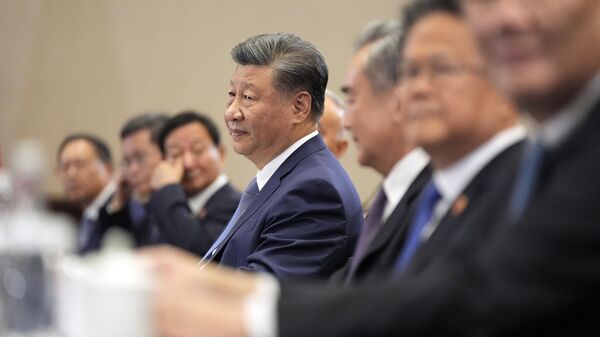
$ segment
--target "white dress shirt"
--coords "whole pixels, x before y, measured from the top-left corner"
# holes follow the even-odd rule
[[[203,190],[192,197],[188,199],[188,204],[193,214],[198,214],[205,205],[208,200],[220,189],[227,184],[228,180],[227,176],[221,174],[207,187]]]
[[[116,184],[114,181],[110,181],[103,189],[89,206],[85,209],[83,213],[84,217],[97,222],[99,215],[99,211],[113,194],[116,189]]]
[[[447,168],[440,170],[435,170],[433,174],[433,182],[442,196],[435,207],[434,213],[432,217],[422,230],[421,234],[421,239],[425,241],[429,238],[436,228],[440,221],[446,214],[452,205],[472,180],[483,168],[486,165],[503,151],[512,145],[526,138],[526,130],[524,126],[520,124],[499,132],[486,142],[457,162]]]
[[[387,220],[410,186],[419,174],[429,162],[429,157],[426,152],[420,148],[416,148],[407,154],[395,164],[383,181],[383,187],[387,200],[382,219],[382,222],[388,221]]]
[[[263,188],[280,166],[284,163],[287,158],[301,146],[309,140],[319,134],[316,130],[301,138],[294,143],[264,166],[263,169],[258,172],[256,176],[256,179],[259,191]]]

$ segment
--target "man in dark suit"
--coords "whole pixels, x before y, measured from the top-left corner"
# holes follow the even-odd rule
[[[467,21],[473,26],[490,64],[489,68],[500,87],[537,121],[509,197],[508,208],[503,216],[487,220],[499,222],[475,250],[469,250],[469,233],[477,224],[462,227],[449,250],[422,272],[386,282],[341,290],[324,289],[313,286],[283,286],[276,311],[265,310],[267,317],[277,317],[270,335],[253,324],[243,325],[241,320],[232,319],[218,331],[220,336],[308,336],[379,336],[383,335],[432,336],[519,336],[523,335],[586,336],[597,334],[598,298],[600,291],[600,244],[598,191],[589,187],[600,184],[600,119],[599,96],[600,47],[589,43],[600,39],[600,3],[594,0],[554,1],[464,0]],[[215,295],[212,279],[218,278],[223,285],[214,301],[205,304],[212,309],[211,323],[233,311],[243,312],[233,299],[245,298],[255,303],[268,304],[263,295],[273,293],[261,286],[247,298],[246,293],[258,285],[256,277],[235,277],[221,271],[195,274],[196,282],[204,282],[204,293]],[[182,258],[176,268],[190,269],[193,264]],[[196,330],[210,331],[211,322],[196,325]],[[444,1],[444,6],[453,6],[452,2]]]
[[[409,38],[405,49],[403,73],[412,75],[406,77],[401,89],[405,91],[404,108],[407,114],[400,125],[393,125],[398,118],[381,118],[384,122],[377,126],[359,119],[355,122],[360,128],[369,129],[380,138],[384,137],[386,129],[393,129],[397,135],[405,127],[410,139],[403,142],[419,144],[431,155],[434,171],[432,184],[439,189],[439,199],[432,205],[433,213],[420,232],[414,232],[411,227],[414,220],[414,195],[400,204],[404,209],[403,214],[397,214],[391,223],[384,226],[367,249],[368,254],[350,268],[349,278],[377,280],[394,272],[399,262],[399,252],[415,242],[409,235],[418,236],[417,246],[422,246],[411,253],[417,264],[411,262],[410,272],[420,271],[445,250],[462,224],[472,219],[474,211],[483,207],[498,209],[487,202],[495,195],[494,191],[500,178],[511,173],[520,154],[518,143],[525,137],[525,128],[517,123],[517,113],[487,80],[476,76],[462,78],[463,73],[457,71],[454,77],[436,72],[439,67],[448,68],[457,64],[482,64],[481,56],[465,26],[461,25],[455,29],[427,30],[425,34],[415,32],[420,36]],[[369,43],[361,56],[360,51],[355,57],[354,64],[365,58],[377,59],[378,64],[382,64],[381,55],[395,55],[393,64],[399,64],[398,43],[392,43],[387,51],[386,45]],[[353,95],[350,91],[349,102],[357,101],[357,107],[364,107],[369,97],[364,95]],[[428,67],[431,74],[430,82],[420,83],[419,72]],[[468,87],[472,89],[461,95],[455,94]],[[389,148],[379,144],[378,148],[385,153]],[[378,26],[371,26],[372,31],[383,31]],[[347,120],[353,123],[352,116],[349,112]],[[356,76],[351,72],[349,78],[351,82]],[[419,191],[428,181],[421,181]],[[371,71],[376,68],[372,65],[365,68]],[[402,149],[401,144],[391,148]],[[400,34],[400,28],[396,27],[396,34]],[[355,87],[361,89],[360,80]],[[411,23],[404,28],[410,31]],[[482,233],[482,228],[472,233]],[[378,100],[384,107],[386,102]],[[464,38],[456,39],[462,33]]]
[[[414,215],[407,229],[407,236],[396,257],[395,274],[420,272],[446,251],[462,226],[470,222],[490,222],[484,217],[495,218],[504,210],[490,201],[499,202],[497,195],[507,186],[498,182],[510,180],[521,154],[521,144],[526,134],[525,128],[519,123],[516,109],[496,88],[489,77],[482,71],[485,62],[467,25],[460,18],[459,7],[449,8],[421,3],[407,8],[403,22],[406,35],[402,58],[401,73],[406,106],[406,121],[409,137],[430,154],[434,172],[429,187],[438,194],[428,210],[427,218],[422,218],[426,195],[422,195]],[[472,245],[477,245],[489,226],[476,226],[470,231]],[[482,218],[477,218],[483,209],[486,215]]]
[[[144,113],[128,120],[121,129],[120,135],[123,160],[122,168],[116,178],[117,185],[116,190],[107,205],[100,212],[100,228],[104,232],[113,227],[121,228],[130,233],[136,247],[140,247],[155,244],[162,242],[160,232],[152,218],[148,216],[144,206],[148,201],[152,192],[150,183],[154,170],[162,158],[158,143],[159,132],[168,118],[165,114],[153,113]]]
[[[186,111],[172,117],[166,121],[160,132],[158,142],[165,159],[156,166],[151,179],[152,194],[146,206],[146,210],[159,229],[163,242],[183,248],[196,254],[204,254],[219,235],[235,211],[240,199],[240,193],[229,183],[227,178],[222,172],[225,155],[225,150],[220,141],[220,134],[215,124],[207,116],[191,111]]]
[[[357,281],[380,274],[388,274],[393,268],[396,256],[392,256],[388,250],[396,250],[403,239],[404,223],[409,216],[409,211],[419,193],[431,176],[431,171],[428,166],[429,158],[427,154],[407,139],[404,130],[405,121],[402,114],[405,107],[397,93],[400,34],[400,24],[396,21],[377,21],[366,26],[357,39],[342,90],[347,96],[347,108],[343,121],[346,128],[350,131],[357,146],[359,164],[371,167],[384,177],[366,219],[364,228],[351,261],[333,276],[332,284],[347,283]]]
[[[237,65],[230,83],[229,96],[225,118],[235,151],[252,161],[259,171],[244,193],[236,214],[223,233],[203,258],[203,264],[214,259],[224,265],[245,270],[268,272],[279,278],[311,278],[328,276],[344,264],[352,252],[362,221],[362,210],[358,196],[348,176],[318,134],[316,124],[323,111],[323,100],[328,77],[327,67],[321,54],[313,45],[292,34],[277,33],[254,36],[234,47],[231,54]]]
[[[105,206],[115,189],[115,185],[112,181],[112,163],[110,151],[105,142],[94,135],[83,133],[68,135],[61,143],[57,152],[57,173],[63,185],[67,199],[82,208],[83,212],[80,222],[77,251],[82,254],[97,250],[100,246],[103,232],[98,224],[100,210]]]

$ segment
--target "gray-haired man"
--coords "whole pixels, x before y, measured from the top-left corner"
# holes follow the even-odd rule
[[[348,176],[336,159],[327,149],[317,130],[316,124],[323,112],[324,95],[328,77],[328,70],[323,57],[313,45],[292,34],[278,33],[254,36],[236,46],[231,53],[236,66],[230,85],[225,119],[235,151],[252,161],[259,171],[244,193],[236,212],[224,231],[204,257],[204,261],[218,260],[221,264],[246,270],[269,272],[280,278],[304,278],[325,277],[344,264],[352,252],[362,221],[362,210],[358,196]]]

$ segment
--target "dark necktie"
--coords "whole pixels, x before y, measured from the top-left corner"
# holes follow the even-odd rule
[[[536,187],[539,173],[546,152],[544,146],[539,142],[530,143],[525,153],[525,157],[521,163],[520,167],[511,196],[509,207],[509,215],[514,223],[519,220],[523,214],[527,206]]]
[[[412,221],[405,241],[397,261],[395,270],[397,275],[402,272],[410,262],[417,251],[422,241],[421,234],[424,227],[432,217],[435,207],[442,196],[439,193],[432,180],[424,189],[419,198],[415,215]]]
[[[240,217],[242,216],[255,197],[259,192],[255,177],[248,185],[245,190],[242,194],[240,201],[237,208],[232,217],[223,231],[207,252],[202,259],[201,263],[210,262],[214,257],[216,253],[218,248],[228,235],[235,226]]]
[[[354,252],[352,262],[351,269],[354,269],[358,263],[364,256],[370,243],[373,239],[381,226],[382,219],[387,199],[384,189],[381,186],[372,204],[364,223],[363,229]]]
[[[131,220],[134,225],[139,225],[144,218],[145,218],[146,214],[144,207],[141,203],[134,200],[131,200],[128,204],[128,208]]]
[[[90,218],[84,215],[80,223],[79,232],[79,244],[78,253],[81,254],[87,253],[89,251],[98,248],[97,239],[97,221]]]

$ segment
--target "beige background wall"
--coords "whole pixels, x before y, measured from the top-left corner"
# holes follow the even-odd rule
[[[239,1],[163,0],[0,0],[0,141],[6,162],[11,147],[18,138],[38,137],[50,152],[50,159],[64,134],[77,131],[92,131],[109,142],[117,160],[120,156],[117,133],[122,123],[133,115],[146,110],[177,111],[190,108],[202,111],[214,117],[225,132],[222,120],[226,98],[227,84],[234,68],[228,53],[234,45],[252,35],[265,32],[282,31],[293,32],[314,43],[325,56],[330,68],[330,87],[337,92],[343,80],[354,37],[364,24],[374,19],[396,19],[401,0],[373,1],[338,1],[316,0],[292,1],[272,0]],[[358,167],[353,146],[342,162],[354,181],[362,198],[368,197],[380,180],[372,170]],[[231,150],[228,135],[224,135],[228,156],[226,171],[237,186],[242,187],[257,171],[251,163]],[[49,159],[46,190],[54,194],[61,192],[53,173],[54,161]]]

